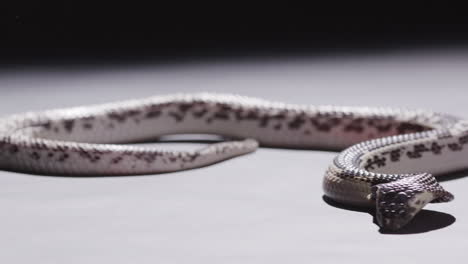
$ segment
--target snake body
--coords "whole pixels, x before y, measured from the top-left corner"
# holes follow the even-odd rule
[[[357,107],[311,106],[294,105],[235,95],[205,94],[178,94],[92,106],[25,113],[0,118],[0,169],[45,174],[72,175],[127,175],[169,172],[206,166],[223,160],[255,151],[258,145],[276,147],[342,150],[326,171],[323,183],[325,195],[341,203],[363,206],[375,207],[377,223],[384,229],[398,229],[405,225],[429,202],[446,202],[453,199],[453,195],[443,189],[434,177],[449,172],[468,168],[468,121],[445,114],[415,110]],[[221,135],[231,140],[212,144],[194,151],[164,151],[153,148],[119,144],[154,139],[164,135],[182,133],[201,133]]]

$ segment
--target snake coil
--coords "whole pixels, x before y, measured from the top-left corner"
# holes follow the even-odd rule
[[[76,175],[128,175],[157,173],[196,168],[255,151],[258,145],[278,147],[341,150],[325,174],[323,186],[326,195],[336,201],[352,205],[375,206],[378,224],[383,228],[396,230],[404,226],[429,202],[446,202],[453,199],[453,195],[443,189],[434,176],[449,172],[468,168],[468,122],[449,115],[418,110],[357,107],[313,106],[294,105],[234,95],[204,94],[178,94],[92,106],[27,113],[0,118],[0,169],[45,174]],[[158,149],[118,144],[153,139],[166,134],[204,133],[221,135],[232,140],[213,144],[194,151],[162,151]]]

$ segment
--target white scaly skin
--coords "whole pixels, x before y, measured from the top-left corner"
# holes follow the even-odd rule
[[[453,199],[452,195],[444,190],[430,173],[440,174],[468,167],[468,129],[467,122],[451,116],[432,112],[359,107],[305,106],[293,105],[234,95],[210,94],[178,94],[102,105],[28,113],[0,118],[0,169],[45,174],[72,175],[129,175],[168,172],[200,167],[252,152],[260,145],[279,147],[342,150],[326,173],[324,179],[324,191],[327,196],[340,202],[355,205],[376,206],[377,219],[382,228],[397,229],[405,225],[427,202],[444,202]],[[195,151],[162,151],[152,148],[137,147],[117,144],[155,139],[165,134],[198,133],[217,134],[235,140],[217,143]]]

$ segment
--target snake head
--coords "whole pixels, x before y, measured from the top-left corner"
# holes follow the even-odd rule
[[[445,190],[440,186],[432,175],[424,173],[422,174],[409,176],[399,180],[388,183],[373,185],[371,197],[376,200],[376,218],[377,222],[383,229],[390,230],[397,230],[408,224],[421,209],[427,204],[431,202],[447,202],[453,199],[453,195]]]

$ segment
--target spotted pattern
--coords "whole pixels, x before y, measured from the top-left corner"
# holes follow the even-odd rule
[[[389,167],[413,161],[447,157],[455,153],[461,163],[468,154],[468,122],[448,115],[424,111],[358,107],[308,106],[293,105],[234,95],[208,94],[179,94],[93,106],[54,110],[0,118],[0,168],[36,173],[70,175],[126,175],[168,172],[201,167],[254,151],[259,145],[294,148],[345,149],[337,156],[324,177],[324,190],[326,195],[337,201],[357,205],[376,206],[378,223],[384,228],[397,229],[405,225],[427,202],[442,202],[451,200],[453,196],[442,188],[431,174],[423,173],[389,174],[376,172]],[[118,144],[155,139],[160,136],[176,133],[199,133],[218,134],[235,140],[217,143],[194,151],[165,151],[153,148]]]
[[[382,152],[373,156],[371,159],[367,159],[365,162],[364,168],[369,171],[373,171],[377,168],[385,167],[387,164],[392,163],[398,162],[401,160],[402,156],[411,159],[422,159],[425,153],[429,153],[433,155],[442,155],[444,151],[451,152],[459,152],[463,150],[468,144],[468,136],[463,136],[456,139],[454,139],[445,144],[443,144],[436,142],[423,143],[415,144],[410,147],[406,146],[402,146],[391,150]]]

